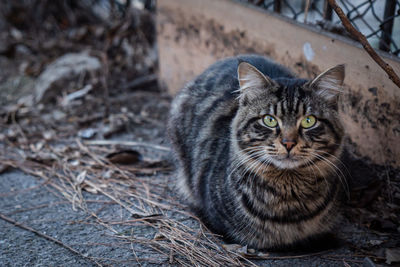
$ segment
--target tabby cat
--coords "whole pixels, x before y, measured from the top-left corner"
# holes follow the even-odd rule
[[[183,88],[172,103],[168,130],[178,161],[178,187],[197,211],[206,224],[214,231],[233,241],[255,248],[282,249],[312,239],[331,231],[338,218],[338,199],[341,191],[340,170],[338,165],[342,150],[343,129],[338,114],[338,99],[344,77],[344,65],[339,65],[324,72],[311,81],[297,78],[287,69],[262,56],[244,55],[219,61]]]

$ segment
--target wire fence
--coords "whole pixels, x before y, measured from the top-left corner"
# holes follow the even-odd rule
[[[373,47],[400,57],[400,0],[337,0],[338,5],[342,8],[348,18],[359,31],[364,34]],[[316,25],[328,31],[344,35],[348,35],[339,18],[329,5],[327,0],[303,0],[299,1],[279,0],[241,0],[251,4],[256,5],[295,20],[299,22]]]

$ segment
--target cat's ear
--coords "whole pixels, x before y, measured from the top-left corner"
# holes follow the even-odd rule
[[[260,90],[264,91],[268,87],[274,86],[276,83],[272,79],[260,72],[257,68],[250,64],[246,62],[239,63],[237,71],[238,75],[238,79],[240,88],[239,91],[241,95],[256,95]]]
[[[345,65],[341,64],[331,68],[320,74],[315,79],[311,81],[310,86],[313,91],[318,95],[323,97],[326,100],[330,102],[336,102],[339,95],[342,91],[342,87],[345,75]]]

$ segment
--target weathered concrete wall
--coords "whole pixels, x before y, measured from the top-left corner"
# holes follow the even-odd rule
[[[157,24],[160,62],[160,78],[162,85],[167,87],[172,94],[176,93],[184,84],[202,72],[205,68],[219,59],[229,56],[245,53],[257,53],[269,56],[292,70],[301,77],[311,78],[330,67],[342,63],[346,64],[345,93],[342,98],[341,107],[341,115],[356,154],[367,157],[379,164],[389,164],[400,168],[400,90],[388,78],[386,74],[359,45],[342,37],[299,25],[270,13],[229,0],[159,0]],[[386,56],[385,60],[393,66],[396,72],[400,74],[400,60]]]

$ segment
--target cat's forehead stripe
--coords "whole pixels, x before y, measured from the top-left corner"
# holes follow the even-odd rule
[[[284,100],[282,104],[282,114],[285,115],[286,113],[287,110],[288,112],[288,101],[286,100]]]
[[[277,105],[270,105],[269,108],[269,113],[272,114],[276,114],[275,110],[275,106]]]
[[[299,109],[298,114],[306,115],[305,114],[306,109],[306,105],[303,101],[301,105],[299,103]]]
[[[282,102],[278,102],[277,107],[277,114],[278,116],[282,115]]]
[[[311,106],[306,106],[306,114],[311,112]]]
[[[299,110],[300,99],[298,98],[296,98],[294,104],[295,107],[294,112],[296,114],[298,114]]]

